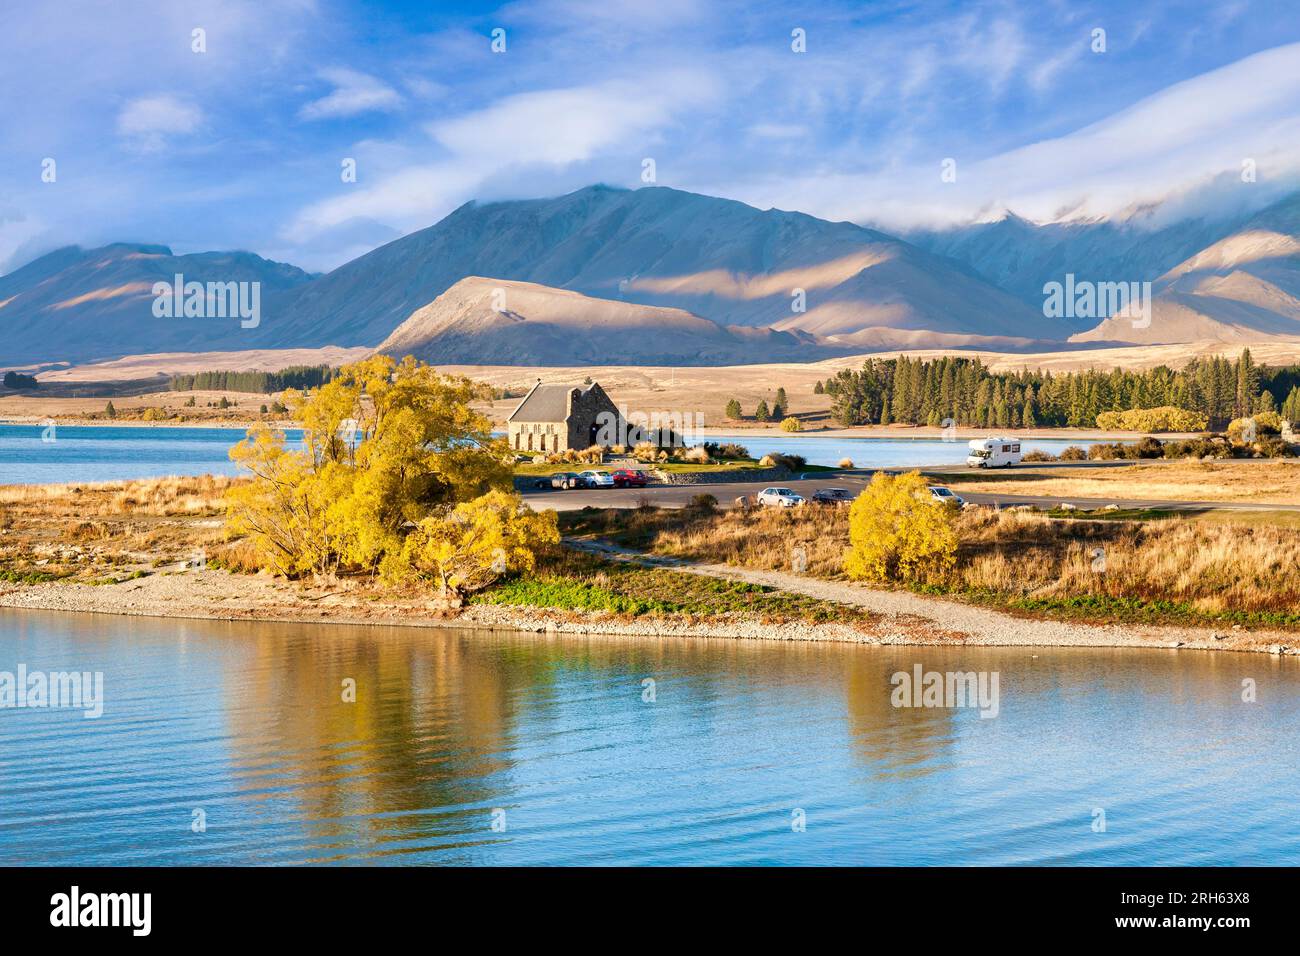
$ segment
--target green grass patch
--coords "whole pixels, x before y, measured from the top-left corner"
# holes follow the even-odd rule
[[[472,598],[473,603],[543,608],[580,612],[603,612],[627,616],[676,616],[699,619],[740,613],[763,621],[864,622],[874,619],[870,612],[754,584],[659,568],[651,568],[574,552],[565,552],[551,557],[532,575],[510,577]]]
[[[0,569],[0,581],[18,584],[39,584],[57,581],[70,576],[66,574],[58,574],[41,571],[18,571],[10,569]]]

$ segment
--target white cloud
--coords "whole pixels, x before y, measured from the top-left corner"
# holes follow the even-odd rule
[[[161,94],[136,98],[128,102],[118,115],[117,124],[118,132],[125,137],[150,144],[160,144],[166,135],[192,133],[200,126],[203,116],[202,111],[195,105],[170,94]]]
[[[881,172],[845,172],[727,184],[723,191],[750,203],[797,209],[832,218],[853,218],[893,229],[964,221],[1006,207],[1040,222],[1068,216],[1107,216],[1204,184],[1215,176],[1240,172],[1243,159],[1256,159],[1262,176],[1295,177],[1300,149],[1300,42],[1268,50],[1170,86],[1109,117],[1064,135],[982,158],[957,156],[957,182],[940,180],[940,154],[917,156]]]
[[[560,170],[615,151],[637,172],[657,135],[691,111],[712,104],[719,92],[711,75],[698,71],[669,72],[644,81],[617,81],[508,96],[483,109],[449,120],[428,124],[427,133],[450,155],[440,162],[410,165],[381,175],[377,183],[304,208],[285,233],[288,238],[300,241],[350,219],[366,218],[405,228],[427,225],[475,194],[475,189],[503,171],[527,167]]]
[[[332,68],[319,71],[322,78],[334,85],[334,90],[327,95],[303,106],[298,113],[301,119],[311,120],[354,116],[365,112],[394,110],[401,104],[401,97],[395,90],[374,77],[354,70],[343,68]]]

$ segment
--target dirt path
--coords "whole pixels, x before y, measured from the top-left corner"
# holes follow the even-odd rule
[[[1183,647],[1197,649],[1298,653],[1296,635],[1285,632],[1144,625],[1089,624],[1019,617],[1003,612],[904,591],[879,589],[848,582],[832,581],[790,572],[757,570],[727,565],[695,563],[640,553],[603,539],[568,540],[565,545],[604,557],[770,587],[823,600],[862,607],[896,620],[899,632],[894,638],[882,638],[882,643],[920,643],[907,635],[919,624],[959,637],[963,644],[994,646],[1024,645],[1053,646]]]

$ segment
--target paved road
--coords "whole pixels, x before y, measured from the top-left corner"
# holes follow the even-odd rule
[[[731,507],[738,496],[747,495],[752,497],[767,486],[750,481],[702,485],[656,485],[641,489],[577,489],[561,491],[525,492],[523,496],[534,508],[553,508],[557,510],[575,510],[587,507],[635,508],[643,499],[658,507],[683,508],[696,494],[707,493],[714,495],[722,507]],[[1221,502],[1126,499],[1066,498],[1031,495],[983,494],[963,491],[959,483],[950,487],[970,503],[993,506],[1031,505],[1048,508],[1067,502],[1081,509],[1094,509],[1113,504],[1123,509],[1138,508],[1184,511],[1201,511],[1213,509],[1255,511],[1300,511],[1300,505]],[[842,487],[856,496],[870,479],[870,473],[858,472],[812,479],[792,480],[778,483],[808,498],[819,488]],[[949,466],[942,468],[926,469],[926,473],[935,474],[969,470],[958,466]],[[1123,466],[1128,462],[1118,463],[1087,463],[1092,466]]]

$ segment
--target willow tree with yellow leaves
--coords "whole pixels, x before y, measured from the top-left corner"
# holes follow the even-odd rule
[[[868,486],[853,502],[849,516],[850,547],[844,558],[844,570],[851,579],[882,581],[925,581],[940,577],[954,566],[958,541],[954,508],[937,500],[930,494],[927,481],[917,472],[892,476],[878,471]]]
[[[303,435],[302,450],[288,448],[283,433],[258,424],[231,452],[231,459],[253,474],[253,482],[232,488],[228,500],[228,533],[247,538],[267,569],[292,577],[308,574],[383,573],[386,580],[435,580],[444,592],[466,593],[491,582],[479,569],[459,575],[434,569],[426,547],[407,546],[414,532],[423,542],[439,522],[478,515],[469,525],[491,554],[502,548],[509,558],[488,564],[496,573],[532,567],[532,548],[556,541],[554,512],[534,516],[511,490],[511,453],[503,440],[492,437],[490,420],[470,407],[476,388],[468,379],[447,377],[409,356],[400,362],[386,356],[376,356],[343,368],[335,379],[307,393],[287,390],[284,400]],[[476,548],[461,549],[467,569],[477,565]]]

